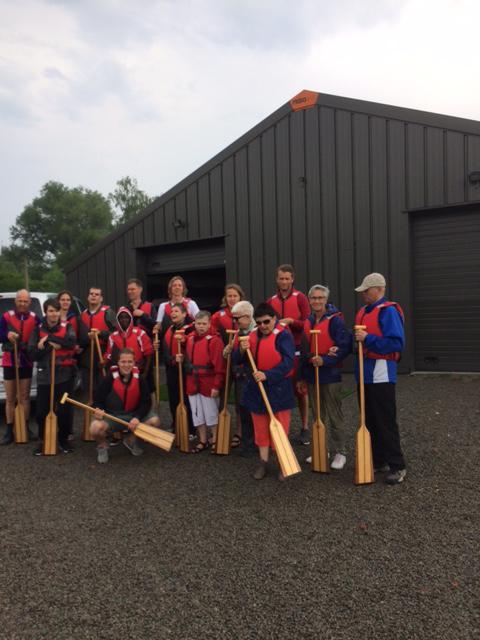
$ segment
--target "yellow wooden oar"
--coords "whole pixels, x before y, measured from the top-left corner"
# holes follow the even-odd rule
[[[56,455],[58,451],[57,442],[57,436],[58,424],[57,417],[54,411],[55,370],[56,356],[54,348],[52,346],[51,359],[51,367],[50,400],[50,410],[45,419],[43,445],[42,447],[43,455]]]
[[[159,346],[158,333],[156,333],[153,342],[154,352],[155,356],[154,367],[155,391],[155,399],[158,411],[160,407],[160,379],[159,356]]]
[[[257,381],[264,403],[270,418],[269,431],[270,429],[270,435],[276,451],[278,460],[283,476],[287,477],[301,472],[301,468],[294,453],[289,440],[280,421],[276,419],[270,404],[262,381]],[[252,370],[255,374],[258,371],[252,353],[248,347],[246,352],[250,362]],[[248,336],[239,339],[242,340],[248,340]]]
[[[14,439],[16,444],[23,444],[28,442],[28,437],[25,414],[24,408],[20,401],[20,381],[19,376],[18,353],[17,341],[15,340],[13,344],[14,348],[14,361],[16,384],[16,405],[14,415]]]
[[[134,435],[147,442],[159,448],[168,452],[170,451],[175,438],[174,434],[168,432],[144,423],[140,423],[133,431]],[[68,393],[64,393],[60,401],[61,405],[67,402],[92,413],[96,412],[96,407],[90,407],[69,397]],[[104,412],[103,414],[106,419],[116,422],[128,428],[130,423],[115,416]]]
[[[312,471],[323,473],[329,473],[329,466],[326,439],[326,429],[320,414],[320,396],[319,373],[319,369],[316,365],[314,368],[315,378],[315,421],[312,428]],[[318,356],[318,336],[322,330],[311,330],[310,333],[314,335],[315,351],[315,356]]]
[[[97,352],[99,360],[101,367],[102,376],[106,378],[106,373],[104,364],[103,363],[103,356],[99,340],[98,333],[96,330],[94,333],[94,338],[97,350]]]
[[[219,455],[226,455],[230,454],[231,446],[230,436],[231,432],[231,416],[228,407],[228,402],[231,362],[231,354],[229,353],[227,357],[225,384],[224,403],[223,408],[219,415],[217,434],[215,448],[215,453]],[[232,345],[234,337],[237,332],[236,330],[227,330],[227,334],[229,334],[228,346]]]
[[[364,377],[363,343],[359,341],[358,346],[359,382],[360,408],[360,425],[356,435],[355,483],[356,484],[369,484],[374,482],[373,458],[370,433],[365,424],[365,402]],[[367,329],[362,325],[356,325],[354,329]]]
[[[178,375],[179,397],[179,403],[176,410],[175,429],[175,443],[182,453],[189,453],[190,449],[189,442],[189,435],[188,414],[184,399],[183,374],[183,367],[182,362],[178,362]],[[184,336],[184,330],[175,332],[175,338],[177,341],[177,354],[181,354],[181,342]]]
[[[93,402],[93,393],[94,371],[94,339],[90,337],[89,354],[89,378],[88,385],[89,383],[88,394],[88,404],[91,406]],[[88,442],[96,440],[90,433],[90,424],[91,420],[89,411],[85,410],[84,413],[84,419],[82,435],[82,440]]]

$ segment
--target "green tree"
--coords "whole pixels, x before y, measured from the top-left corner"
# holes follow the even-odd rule
[[[77,256],[86,250],[112,230],[112,210],[108,200],[98,192],[80,187],[70,188],[58,182],[50,181],[43,186],[39,196],[32,201],[17,218],[15,225],[10,228],[11,237],[15,243],[14,247],[23,250],[27,253],[29,266],[47,270],[55,264],[61,270]]]
[[[108,197],[116,211],[115,216],[115,224],[118,226],[132,219],[140,212],[152,202],[154,198],[149,196],[143,191],[138,188],[138,183],[136,179],[127,176],[117,181],[115,189]]]

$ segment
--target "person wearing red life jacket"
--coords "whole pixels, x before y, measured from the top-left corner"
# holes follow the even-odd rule
[[[27,352],[29,338],[35,327],[39,325],[41,321],[30,309],[31,300],[29,292],[25,288],[16,292],[14,309],[6,312],[0,317],[0,340],[3,352],[2,358],[3,376],[6,398],[5,406],[6,426],[6,431],[0,445],[9,445],[14,441],[13,430],[15,408],[16,400],[23,406],[27,425],[30,413],[30,392],[33,368],[33,364]],[[17,343],[20,386],[19,393],[21,397],[17,398],[16,378],[14,356],[14,343]],[[31,440],[37,439],[28,427],[28,435]]]
[[[291,332],[279,322],[272,306],[266,303],[262,303],[255,308],[254,318],[258,327],[249,334],[249,341],[240,341],[239,349],[234,352],[234,364],[246,359],[245,352],[248,346],[252,353],[258,371],[249,375],[244,388],[243,404],[252,414],[255,436],[255,442],[259,449],[260,463],[253,477],[258,480],[263,479],[267,473],[267,465],[269,457],[269,451],[273,444],[271,440],[269,428],[270,419],[257,383],[262,381],[274,415],[281,423],[287,435],[289,431],[291,411],[295,403],[291,378],[293,374],[295,349],[294,341]],[[279,472],[279,479],[283,479],[283,474]]]
[[[232,312],[232,309],[235,304],[240,301],[245,300],[245,295],[243,290],[238,284],[230,283],[225,286],[224,296],[222,300],[220,310],[214,313],[211,320],[212,333],[218,333],[226,346],[228,342],[228,337],[227,330],[231,330],[236,329],[235,323]]]
[[[186,378],[186,389],[191,409],[193,422],[198,434],[198,443],[191,453],[199,453],[209,448],[210,445],[215,446],[219,409],[219,397],[224,383],[225,367],[223,356],[223,344],[220,336],[211,334],[211,314],[207,311],[200,311],[195,318],[195,330],[186,337],[185,356],[181,354],[176,355],[177,362],[185,362]]]
[[[300,442],[305,445],[310,444],[310,433],[308,423],[309,408],[308,403],[308,391],[302,386],[296,386],[300,361],[300,347],[303,330],[304,322],[310,312],[308,300],[304,294],[294,288],[294,267],[289,264],[282,264],[277,268],[276,275],[277,293],[267,301],[274,309],[281,324],[288,327],[294,339],[295,347],[295,353],[294,374],[292,378],[292,383],[295,395],[297,399],[302,425],[300,436]]]
[[[184,306],[180,303],[173,303],[171,310],[171,323],[167,329],[163,337],[163,358],[165,366],[165,370],[169,401],[169,405],[172,418],[172,432],[175,428],[176,410],[180,401],[179,388],[179,379],[178,366],[176,358],[177,353],[185,353],[185,346],[186,338],[194,329],[194,325],[186,323],[187,312]],[[190,433],[194,432],[190,406],[190,402],[186,403]],[[184,391],[184,398],[186,395],[186,378],[184,373],[183,377]],[[180,342],[175,336],[177,332],[182,332],[183,336]]]
[[[305,321],[301,347],[301,366],[298,385],[308,385],[311,406],[315,408],[315,368],[318,368],[320,388],[320,413],[322,421],[326,424],[330,441],[328,449],[333,455],[330,467],[337,470],[343,469],[346,463],[346,436],[342,406],[342,387],[341,364],[351,351],[352,337],[346,326],[341,312],[328,302],[330,292],[328,287],[317,284],[310,288],[308,296],[312,312]],[[311,334],[310,330],[321,330],[316,336],[319,356],[315,356],[315,334]],[[311,456],[306,460],[311,463]]]
[[[134,327],[133,318],[128,308],[124,307],[120,307],[117,316],[117,330],[109,335],[105,356],[105,360],[110,366],[118,364],[118,358],[121,351],[127,348],[131,349],[135,357],[135,365],[139,370],[142,378],[148,380],[153,351],[153,347],[152,342],[145,331],[139,327]]]
[[[371,273],[364,278],[360,286],[354,290],[362,295],[365,305],[356,313],[355,326],[366,326],[365,330],[355,329],[355,340],[363,343],[364,355],[364,368],[366,425],[371,435],[374,467],[379,472],[388,472],[386,483],[392,485],[402,483],[406,475],[406,467],[400,441],[399,429],[396,416],[396,393],[397,365],[405,343],[403,311],[398,303],[389,301],[385,298],[386,281],[381,273]],[[358,380],[358,361],[356,371]]]
[[[160,304],[157,315],[156,324],[154,329],[163,335],[171,322],[170,316],[173,303],[181,303],[185,308],[187,312],[186,323],[193,323],[194,319],[199,311],[199,307],[195,301],[186,297],[188,292],[185,281],[181,276],[177,275],[171,278],[168,284],[168,296],[169,300]]]
[[[90,361],[90,349],[91,339],[96,332],[98,336],[102,353],[104,353],[107,345],[109,334],[116,330],[116,313],[107,305],[103,304],[103,296],[102,289],[93,285],[89,290],[87,298],[87,308],[81,314],[79,318],[79,335],[86,338],[80,340],[80,346],[81,350],[79,361],[82,377],[82,386],[85,392],[88,388],[88,384]],[[94,353],[94,386],[97,386],[100,380],[100,363],[97,351],[93,343]]]
[[[135,429],[140,422],[156,427],[160,427],[160,421],[157,415],[151,411],[151,396],[147,382],[141,378],[139,370],[135,365],[135,355],[131,349],[127,348],[120,351],[117,365],[111,367],[109,372],[95,391],[93,405],[96,410],[90,426],[90,432],[95,437],[97,444],[97,462],[101,464],[109,461],[109,444],[107,438],[116,432],[127,432],[129,436],[123,437],[123,445],[135,456],[140,456],[143,452],[134,434]],[[104,413],[108,413],[129,423],[128,429],[117,423],[105,418]]]
[[[52,298],[45,301],[44,306],[45,318],[39,326],[34,329],[29,338],[28,352],[32,360],[37,362],[37,384],[36,415],[39,431],[39,439],[43,440],[45,420],[50,410],[50,387],[52,378],[51,361],[51,353],[54,348],[56,354],[55,363],[54,398],[55,410],[58,421],[58,441],[60,452],[69,453],[73,450],[67,438],[72,430],[73,413],[71,405],[58,403],[65,392],[71,394],[76,363],[75,358],[75,332],[69,323],[60,321],[60,305],[57,299]],[[42,442],[34,452],[34,456],[42,456]]]
[[[152,334],[156,321],[157,311],[153,303],[147,301],[142,298],[143,290],[143,284],[138,278],[130,278],[127,283],[127,294],[128,302],[125,306],[132,314],[134,326],[139,326],[146,331],[151,339]]]

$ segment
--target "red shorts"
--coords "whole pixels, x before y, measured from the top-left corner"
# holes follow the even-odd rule
[[[260,447],[267,447],[269,446],[274,450],[273,442],[271,441],[269,428],[270,420],[270,416],[267,414],[259,414],[251,413],[254,427],[255,439],[255,444]],[[279,420],[288,437],[291,414],[291,410],[289,409],[274,413],[275,417]]]
[[[291,379],[292,380],[293,388],[294,393],[297,398],[301,398],[307,396],[308,396],[308,388],[306,384],[301,391],[298,391],[296,385],[298,378],[299,369],[300,363],[300,356],[295,355],[294,360],[294,364],[293,375]]]

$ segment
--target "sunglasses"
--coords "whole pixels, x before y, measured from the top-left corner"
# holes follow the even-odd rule
[[[264,320],[256,320],[256,324],[260,326],[261,325],[266,326],[270,324],[272,322],[273,318],[272,319]]]
[[[237,321],[244,317],[248,317],[245,314],[244,315],[236,316],[232,316],[232,319],[235,321]]]

